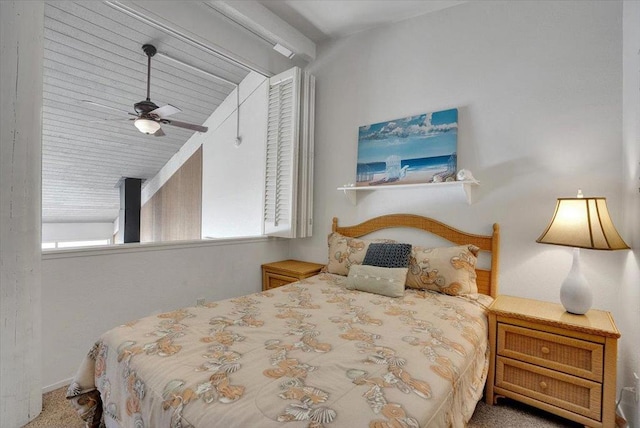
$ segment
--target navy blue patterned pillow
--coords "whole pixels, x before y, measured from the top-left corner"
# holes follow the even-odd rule
[[[408,267],[412,246],[409,244],[385,243],[372,243],[367,250],[365,257],[362,264],[367,265],[390,268],[404,268]]]

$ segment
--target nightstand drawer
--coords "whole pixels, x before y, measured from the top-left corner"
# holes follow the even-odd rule
[[[497,352],[500,355],[556,370],[595,381],[601,382],[603,374],[603,358],[604,346],[601,344],[564,336],[502,323],[498,323]]]
[[[266,290],[279,287],[293,282],[298,281],[298,279],[293,277],[285,276],[268,272],[265,273],[265,284],[264,289]]]
[[[498,357],[496,367],[496,388],[502,388],[569,411],[596,420],[601,420],[602,385],[588,380],[556,372],[536,366],[502,357]]]

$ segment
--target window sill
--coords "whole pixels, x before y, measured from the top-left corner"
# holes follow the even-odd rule
[[[62,258],[85,257],[142,252],[159,251],[182,249],[230,245],[237,245],[277,240],[281,239],[265,236],[257,236],[253,237],[221,238],[209,238],[201,240],[161,242],[147,243],[134,243],[97,247],[90,247],[67,249],[42,250],[42,260],[46,260]]]

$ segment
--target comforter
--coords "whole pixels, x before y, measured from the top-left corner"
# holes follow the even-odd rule
[[[492,298],[482,295],[459,297],[421,290],[406,290],[403,297],[392,298],[345,288],[346,277],[323,273],[314,277],[268,291],[165,313],[126,323],[103,334],[85,357],[66,395],[90,427],[284,427],[461,427],[465,425],[482,395],[488,363],[487,322],[486,309]]]

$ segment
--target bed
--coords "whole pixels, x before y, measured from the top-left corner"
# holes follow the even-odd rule
[[[354,226],[341,227],[335,217],[328,242],[329,254],[327,266],[320,274],[276,289],[151,316],[121,325],[101,335],[84,359],[66,395],[88,427],[323,427],[465,427],[483,393],[488,367],[488,335],[486,309],[497,292],[499,228],[495,223],[491,235],[468,234],[429,218],[406,214],[380,216]],[[406,247],[384,238],[368,241],[364,235],[385,233],[389,227],[430,232],[455,244],[450,247],[430,248],[410,245],[409,266],[400,268],[366,264],[381,254],[407,254]],[[467,250],[491,254],[487,267],[479,268]],[[453,267],[454,281],[445,280],[447,266],[438,264],[439,253]],[[388,297],[387,288],[392,286],[395,294],[399,280],[402,290],[399,297]],[[405,278],[387,280],[386,272],[405,272]],[[383,289],[370,290],[371,283],[383,284]],[[384,274],[361,274],[374,270]]]

